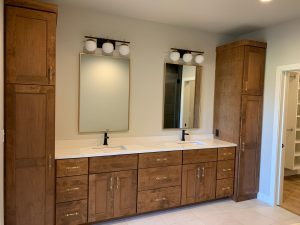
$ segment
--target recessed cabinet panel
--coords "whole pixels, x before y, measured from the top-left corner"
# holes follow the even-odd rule
[[[52,13],[22,8],[6,6],[6,66],[6,83],[31,84],[55,85],[55,58],[56,14]]]

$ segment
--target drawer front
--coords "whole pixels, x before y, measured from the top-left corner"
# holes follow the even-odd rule
[[[56,202],[58,203],[77,200],[84,199],[88,198],[87,197],[88,189],[88,177],[87,175],[83,175],[81,176],[67,177],[57,178],[56,181]]]
[[[183,164],[191,164],[204,162],[217,161],[217,149],[204,149],[200,150],[195,150],[183,151]]]
[[[82,201],[78,201],[63,203],[56,204],[56,225],[76,225],[83,224],[87,223],[87,200],[80,200]]]
[[[91,174],[107,172],[108,172],[137,169],[138,156],[136,154],[132,154],[132,155],[109,156],[105,157],[98,157],[90,158],[89,167],[89,171]]]
[[[181,187],[171,187],[167,188],[163,188],[154,190],[144,191],[138,192],[138,197],[137,212],[140,213],[159,210],[164,209],[175,207],[180,205],[181,189]]]
[[[217,179],[231,178],[234,177],[234,160],[228,160],[226,161],[219,161],[217,167]]]
[[[57,160],[56,163],[56,176],[59,177],[72,176],[79,175],[83,175],[88,174],[88,158],[82,158],[78,159],[74,159],[62,160]]]
[[[216,197],[216,198],[220,198],[229,197],[233,195],[233,178],[229,178],[231,179],[227,179],[217,180]]]
[[[219,148],[218,151],[218,160],[231,160],[235,159],[235,147],[231,147],[229,148]]]
[[[172,166],[168,167],[164,167],[145,169],[140,169],[138,173],[138,189],[139,191],[143,190],[147,190],[165,187],[176,186],[180,186],[181,184],[181,166]]]
[[[172,152],[167,152],[153,153],[139,154],[139,168],[151,168],[155,167],[172,166],[181,165],[182,163],[182,151],[174,151]]]

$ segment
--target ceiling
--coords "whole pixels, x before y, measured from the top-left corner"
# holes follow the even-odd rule
[[[48,0],[51,2],[89,9],[96,10],[100,12],[144,20],[174,25],[193,28],[218,33],[236,35],[249,32],[294,19],[300,18],[300,0],[274,0],[268,3],[262,3],[258,0]]]

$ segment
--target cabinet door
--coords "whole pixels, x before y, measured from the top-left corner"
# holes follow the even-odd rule
[[[135,170],[130,170],[128,171],[123,171],[114,173],[115,180],[115,184],[114,189],[115,187],[114,198],[114,217],[118,217],[131,215],[136,213],[137,195],[137,171]]]
[[[243,96],[242,99],[241,134],[241,139],[240,148],[238,153],[237,178],[236,196],[237,200],[243,200],[255,197],[258,191],[259,170],[260,158],[261,129],[261,119],[262,97],[258,96]]]
[[[246,46],[245,49],[244,69],[243,82],[243,91],[241,91],[245,94],[262,95],[263,93],[265,66],[266,49],[264,48],[254,47],[250,46]]]
[[[182,194],[181,203],[182,205],[187,204],[191,204],[196,202],[198,193],[199,183],[200,176],[201,164],[191,164],[189,165],[183,165],[182,172]]]
[[[210,162],[206,163],[203,163],[201,166],[200,176],[198,175],[200,177],[199,182],[199,186],[197,194],[197,202],[205,201],[215,199],[216,183],[216,162]]]
[[[6,178],[5,187],[6,191],[5,196],[6,225],[54,225],[54,215],[55,199],[54,192],[55,188],[54,143],[54,116],[55,112],[54,107],[54,87],[48,86],[24,85],[14,85],[10,84],[6,86],[5,111],[6,115],[5,120],[6,137],[5,144],[5,156]]]
[[[114,178],[112,173],[103,173],[99,174],[89,175],[89,189],[88,218],[88,222],[92,222],[109,219],[113,217],[113,208],[114,182]]]
[[[6,79],[6,83],[31,84],[55,85],[55,54],[56,22],[56,14],[54,13],[40,11],[10,6],[6,6]]]

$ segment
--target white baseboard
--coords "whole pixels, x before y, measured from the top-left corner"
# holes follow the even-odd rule
[[[273,198],[270,196],[263,193],[259,192],[257,196],[257,199],[268,204],[272,206],[275,206],[275,202]]]

